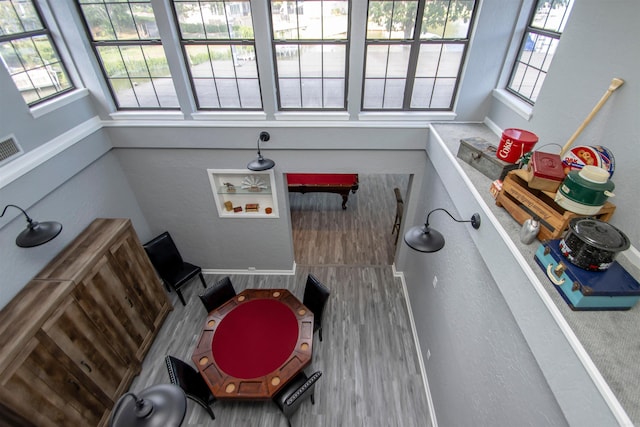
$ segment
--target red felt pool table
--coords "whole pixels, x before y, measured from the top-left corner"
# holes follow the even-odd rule
[[[358,174],[322,174],[298,173],[292,174],[290,173],[286,175],[289,192],[309,193],[314,192],[322,192],[337,193],[342,196],[342,208],[346,210],[346,205],[350,192],[355,194],[359,187]]]

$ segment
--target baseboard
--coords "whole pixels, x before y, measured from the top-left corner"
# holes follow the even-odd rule
[[[424,386],[432,427],[436,427],[438,426],[436,414],[430,390],[425,366],[415,323],[409,300],[408,290],[406,286],[406,283],[403,272],[397,271],[394,263],[392,266],[393,275],[401,280],[404,296],[414,341]]]
[[[296,271],[296,263],[294,262],[290,270],[261,270],[250,268],[252,269],[202,269],[202,273],[205,274],[230,275],[295,275]]]

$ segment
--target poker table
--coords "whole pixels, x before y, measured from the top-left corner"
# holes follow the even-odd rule
[[[208,314],[192,355],[192,360],[212,392],[217,399],[269,400],[290,380],[311,363],[314,314],[286,289],[247,289]]]
[[[322,192],[337,193],[342,196],[342,208],[346,210],[346,205],[350,192],[355,194],[359,187],[358,174],[335,174],[287,173],[286,177],[289,192],[309,193],[314,192]]]

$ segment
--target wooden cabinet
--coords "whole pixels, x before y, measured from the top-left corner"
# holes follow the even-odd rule
[[[107,424],[111,409],[119,397],[126,392],[134,377],[140,370],[141,363],[171,306],[164,289],[138,239],[129,219],[97,219],[42,270],[0,313],[0,425],[71,426],[102,426]]]

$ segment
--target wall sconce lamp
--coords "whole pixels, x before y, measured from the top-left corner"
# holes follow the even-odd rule
[[[170,384],[159,384],[145,389],[138,396],[131,392],[127,392],[119,398],[113,409],[109,427],[176,427],[180,426],[186,414],[187,403],[185,394],[180,387]]]
[[[275,166],[275,162],[270,159],[266,159],[261,155],[260,148],[260,141],[266,142],[270,140],[270,134],[265,131],[260,132],[257,144],[258,149],[257,154],[257,158],[249,163],[247,166],[248,169],[254,171],[262,171],[270,169]]]
[[[39,222],[32,220],[22,208],[12,204],[5,205],[5,207],[0,217],[3,217],[8,207],[13,207],[19,209],[25,216],[28,224],[26,229],[19,234],[16,239],[16,245],[25,248],[33,247],[41,245],[55,238],[62,231],[62,225],[57,222],[48,221],[46,222]]]
[[[436,252],[444,247],[445,241],[441,233],[429,226],[429,218],[432,213],[436,211],[445,211],[455,222],[470,222],[474,229],[479,229],[481,222],[480,216],[478,213],[474,213],[470,220],[459,220],[455,218],[446,210],[442,208],[437,208],[429,212],[424,226],[414,226],[407,231],[404,236],[404,240],[408,246],[417,251],[429,253]]]

